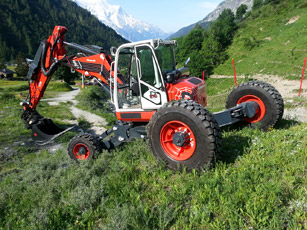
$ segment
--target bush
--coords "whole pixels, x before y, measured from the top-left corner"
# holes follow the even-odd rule
[[[51,81],[47,88],[48,91],[61,92],[65,92],[73,90],[71,86],[66,82],[57,82],[53,81],[52,83]]]
[[[99,86],[92,86],[82,90],[82,91],[77,97],[78,102],[79,100],[79,105],[82,107],[84,107],[97,112],[103,113],[107,111],[107,107],[106,102],[109,97],[105,93]]]

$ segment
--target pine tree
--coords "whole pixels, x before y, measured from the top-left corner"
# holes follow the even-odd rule
[[[235,17],[233,12],[229,9],[225,9],[220,15],[218,18],[210,27],[209,33],[212,34],[213,38],[217,40],[221,45],[225,50],[232,42],[233,37],[235,32],[237,28],[237,24],[235,22]]]
[[[252,5],[252,10],[256,10],[260,8],[263,4],[263,0],[254,0],[253,7]]]
[[[26,61],[25,56],[23,53],[19,53],[17,56],[16,61],[17,66],[15,71],[18,77],[25,77],[27,74],[29,68]]]
[[[2,69],[6,68],[5,62],[3,58],[0,58],[0,69]]]
[[[246,13],[248,8],[247,5],[243,4],[241,4],[238,8],[236,12],[236,20],[237,18],[240,22],[241,21],[243,20],[244,16]]]
[[[72,83],[75,80],[79,78],[79,74],[77,72],[73,73],[72,73],[70,68],[64,66],[60,66],[56,71],[53,76],[53,79],[62,80],[63,80],[68,83]]]

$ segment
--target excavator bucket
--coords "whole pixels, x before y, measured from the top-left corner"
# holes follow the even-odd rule
[[[76,127],[74,126],[64,129],[65,128],[61,128],[54,124],[54,123],[51,119],[45,118],[41,119],[40,120],[40,121],[32,126],[32,138],[36,144],[40,145],[44,145],[49,143],[55,139],[68,131],[69,131]]]

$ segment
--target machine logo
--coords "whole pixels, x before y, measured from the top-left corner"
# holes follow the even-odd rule
[[[194,89],[189,88],[191,87],[185,87],[181,88],[177,88],[177,92],[175,98],[175,100],[185,99],[188,100],[193,100],[193,96],[196,95],[196,90]]]
[[[96,62],[96,60],[95,59],[91,60],[92,59],[86,59],[86,61],[92,62]]]

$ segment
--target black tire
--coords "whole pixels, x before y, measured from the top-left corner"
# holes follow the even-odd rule
[[[247,124],[254,128],[258,128],[264,130],[269,130],[269,128],[274,127],[278,121],[280,121],[283,115],[284,111],[284,103],[282,97],[278,91],[271,85],[267,83],[260,81],[252,81],[243,83],[234,89],[229,95],[226,102],[226,107],[227,109],[235,106],[239,103],[246,101],[246,99],[250,100],[254,100],[262,105],[262,112],[258,113],[258,118],[252,119],[246,119],[244,124]]]
[[[168,168],[175,170],[182,170],[185,166],[188,171],[193,169],[197,169],[210,167],[217,157],[221,143],[221,131],[216,121],[210,112],[200,105],[193,101],[179,100],[165,105],[156,112],[151,119],[148,125],[148,134],[150,147],[155,157],[159,160],[165,161]],[[174,144],[175,135],[186,138],[183,146],[181,147]],[[173,152],[168,150],[170,147],[183,152],[177,156],[174,156]],[[164,140],[165,134],[167,133],[171,141]],[[183,127],[182,131],[176,130],[173,126],[177,127]],[[171,128],[168,130],[168,125]]]
[[[97,154],[102,151],[101,150],[101,146],[98,141],[93,135],[86,133],[76,136],[70,140],[70,142],[68,146],[68,154],[70,157],[72,159],[79,162],[81,161],[88,160],[96,158]]]

